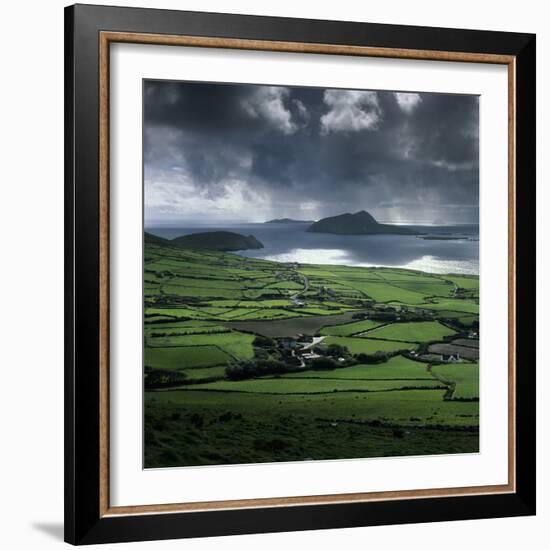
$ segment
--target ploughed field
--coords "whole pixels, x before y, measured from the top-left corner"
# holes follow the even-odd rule
[[[144,270],[145,467],[156,467],[477,452],[479,419],[478,314],[478,278],[474,276],[436,275],[401,269],[277,263],[220,252],[200,251],[146,243]],[[449,361],[448,356],[467,349],[466,357]]]

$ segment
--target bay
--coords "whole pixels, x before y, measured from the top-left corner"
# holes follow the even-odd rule
[[[282,262],[291,262],[317,264],[332,264],[368,267],[374,266],[412,269],[433,273],[479,274],[479,225],[427,226],[408,226],[416,229],[424,235],[339,235],[307,232],[308,223],[248,223],[246,224],[227,224],[215,226],[173,227],[157,227],[145,228],[148,232],[170,239],[191,233],[224,230],[254,236],[264,244],[264,249],[239,251],[239,255]]]

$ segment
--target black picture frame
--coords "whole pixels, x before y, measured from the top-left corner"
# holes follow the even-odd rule
[[[535,241],[535,139],[536,129],[535,96],[535,35],[529,34],[283,18],[83,5],[65,8],[65,412],[65,541],[74,544],[119,542],[271,532],[531,515],[535,514]],[[100,204],[99,43],[101,31],[195,36],[372,47],[377,48],[512,55],[515,66],[515,206],[516,276],[515,301],[517,368],[515,382],[515,489],[514,493],[437,497],[330,504],[311,504],[238,509],[107,516],[100,513],[100,346],[100,233],[99,220]]]

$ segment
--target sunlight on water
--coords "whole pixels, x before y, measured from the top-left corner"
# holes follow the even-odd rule
[[[349,266],[366,267],[393,267],[417,270],[437,274],[453,273],[460,274],[479,274],[479,264],[477,260],[446,260],[427,255],[407,263],[390,265],[391,264],[378,264],[354,261],[353,255],[344,250],[338,249],[310,249],[296,248],[284,253],[264,256],[264,259],[274,261],[286,263],[297,262],[297,263],[345,265]]]
[[[345,250],[337,249],[310,249],[296,248],[287,252],[278,254],[268,255],[263,259],[285,263],[296,262],[298,263],[321,264],[352,265],[351,257]]]
[[[464,261],[439,259],[428,255],[420,258],[402,266],[403,268],[418,270],[430,273],[441,274],[450,273],[478,275],[479,271],[479,262],[474,260]]]

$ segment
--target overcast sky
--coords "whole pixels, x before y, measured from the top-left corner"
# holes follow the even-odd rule
[[[364,209],[383,222],[478,223],[478,96],[376,91],[361,91],[255,85],[146,81],[144,85],[144,162],[145,226],[163,225],[220,224],[230,222],[257,222],[283,217],[309,220]]]

